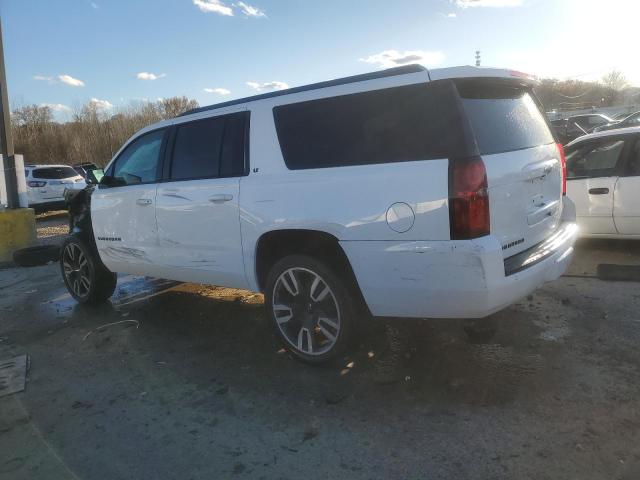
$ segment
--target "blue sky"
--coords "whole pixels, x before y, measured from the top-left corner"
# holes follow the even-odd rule
[[[110,112],[135,100],[185,95],[204,105],[266,91],[370,71],[412,60],[431,67],[473,64],[475,49],[482,50],[482,65],[512,67],[542,76],[571,77],[594,80],[613,68],[621,69],[632,83],[640,84],[640,64],[637,60],[636,23],[640,13],[640,0],[322,0],[63,0],[0,0],[10,100],[14,106],[33,103],[53,105],[62,120],[72,109],[91,99]]]

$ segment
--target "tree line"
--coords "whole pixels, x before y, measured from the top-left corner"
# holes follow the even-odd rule
[[[26,163],[47,164],[59,163],[72,164],[90,162],[103,166],[107,163],[129,137],[141,128],[164,119],[172,118],[199,105],[196,101],[182,96],[151,102],[140,102],[112,111],[104,109],[94,102],[89,102],[72,113],[71,121],[63,123],[54,121],[53,110],[48,106],[28,105],[13,109],[11,120],[15,151],[24,155]],[[546,110],[566,110],[640,103],[640,88],[629,87],[624,76],[619,71],[612,71],[597,82],[589,82],[574,80],[543,79],[535,90]]]
[[[640,88],[630,86],[621,71],[614,70],[605,75],[600,81],[592,82],[574,80],[542,79],[536,90],[537,94],[547,111],[552,110],[572,110],[588,108],[608,107],[622,105],[631,105],[640,103]]]
[[[130,136],[140,129],[161,120],[175,117],[188,110],[199,107],[197,101],[183,97],[173,97],[155,102],[140,102],[118,109],[114,113],[103,108],[94,102],[87,103],[72,113],[70,121],[62,123],[54,121],[53,109],[45,105],[26,105],[13,109],[11,116],[11,124],[15,152],[24,155],[25,163],[36,164],[74,164],[90,162],[103,167]]]

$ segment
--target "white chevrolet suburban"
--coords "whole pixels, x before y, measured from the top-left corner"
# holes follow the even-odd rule
[[[344,352],[359,312],[385,317],[480,318],[500,310],[563,273],[571,259],[576,234],[575,211],[565,192],[564,153],[557,145],[532,90],[533,80],[519,72],[469,67],[429,70],[413,65],[203,107],[146,128],[134,135],[111,160],[99,185],[69,199],[74,234],[66,241],[61,254],[61,272],[71,295],[80,302],[104,300],[115,291],[115,271],[264,292],[266,312],[285,346],[302,360],[319,363]]]

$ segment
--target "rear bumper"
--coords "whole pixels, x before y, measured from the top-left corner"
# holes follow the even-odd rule
[[[565,221],[553,236],[514,259],[504,259],[499,241],[494,237],[489,236],[469,241],[367,242],[340,242],[350,260],[363,295],[373,316],[428,318],[481,318],[504,308],[524,297],[546,282],[556,279],[564,273],[570,263],[578,230],[575,222]]]
[[[29,187],[27,190],[29,206],[33,208],[46,209],[66,209],[66,202],[64,196],[64,191],[69,190],[81,190],[85,187],[82,187],[84,184],[71,184],[66,187],[63,192],[58,195],[49,191],[46,196],[35,187]]]
[[[34,208],[40,210],[66,210],[67,208],[65,200],[61,199],[62,200],[46,200],[35,202],[29,202],[29,207]]]

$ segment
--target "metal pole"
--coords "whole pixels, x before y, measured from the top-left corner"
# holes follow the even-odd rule
[[[17,181],[15,165],[13,140],[11,135],[10,108],[8,100],[8,94],[5,70],[1,20],[0,21],[0,154],[2,154],[2,167],[5,178],[8,208],[19,208],[19,202]]]

